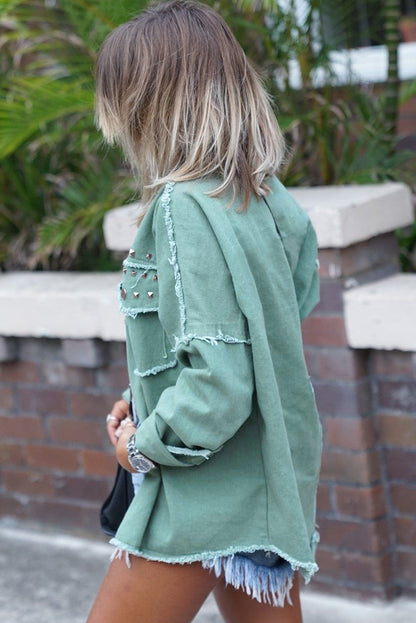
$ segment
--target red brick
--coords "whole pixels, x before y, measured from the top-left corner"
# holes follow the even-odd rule
[[[111,484],[108,479],[95,479],[83,476],[84,477],[64,476],[56,476],[54,480],[57,494],[60,498],[71,498],[83,500],[103,502],[111,489],[112,482]]]
[[[377,351],[377,350],[372,353],[374,364],[374,369],[377,375],[382,376],[402,376],[416,377],[416,354],[414,353],[399,351]]]
[[[334,480],[343,483],[371,484],[380,479],[380,464],[378,455],[375,451],[359,452],[352,453],[348,452],[331,450],[325,450],[322,457],[321,480]]]
[[[397,512],[402,514],[415,515],[416,517],[416,486],[411,486],[403,484],[392,483],[390,488],[392,501],[394,507]]]
[[[365,450],[373,447],[376,442],[376,438],[372,422],[370,418],[325,417],[323,420],[326,444],[330,446],[350,450]]]
[[[409,115],[409,118],[415,118],[416,116],[416,96],[414,96],[401,103],[400,106],[400,117],[407,115]],[[414,125],[413,127],[413,132],[414,130]]]
[[[329,279],[322,279],[320,285],[320,302],[314,309],[314,315],[318,315],[321,313],[334,313],[343,311],[343,302],[342,293],[344,288],[342,282]]]
[[[78,417],[98,417],[104,420],[106,415],[110,412],[115,401],[120,400],[120,393],[108,394],[93,394],[82,392],[75,392],[70,394],[70,406],[72,414]]]
[[[380,381],[378,384],[378,388],[379,404],[381,408],[387,408],[397,410],[402,410],[408,412],[416,412],[416,379],[412,381]]]
[[[0,411],[9,411],[13,409],[15,405],[14,404],[12,389],[8,387],[0,387]]]
[[[3,441],[4,442],[0,442],[0,465],[21,465],[25,463],[25,458],[22,445],[17,443],[11,443]]]
[[[302,330],[303,340],[305,344],[323,346],[347,346],[347,340],[345,330],[344,320],[342,316],[309,316],[302,324]]]
[[[37,364],[35,362],[27,361],[15,361],[13,362],[5,363],[0,366],[0,380],[2,381],[16,383],[39,383],[39,373]]]
[[[28,504],[26,499],[22,499],[23,496],[20,495],[17,497],[13,494],[5,492],[2,492],[0,496],[0,516],[12,516],[15,518],[24,519],[28,518]]]
[[[347,247],[341,251],[341,258],[342,272],[343,276],[355,276],[362,272],[376,267],[387,266],[390,270],[398,267],[398,246],[396,236],[392,233],[383,234]]]
[[[376,556],[357,554],[345,554],[343,563],[345,567],[346,577],[350,580],[355,582],[368,584],[373,583],[381,585],[386,585],[392,582],[394,577],[393,566],[391,558],[391,554],[387,553],[381,556]]]
[[[370,386],[367,380],[362,381],[335,383],[332,380],[327,382],[319,380],[314,382],[314,387],[318,410],[322,414],[334,415],[357,416],[364,415],[371,412],[372,406],[372,398]]]
[[[342,275],[341,258],[340,251],[337,249],[319,249],[319,258],[320,264],[319,273],[321,278],[324,277],[336,278]]]
[[[119,367],[111,366],[112,367],[102,368],[97,371],[97,377],[98,385],[102,387],[114,389],[124,391],[129,385],[127,369],[123,367]]]
[[[303,589],[306,592],[313,592],[324,593],[338,597],[342,597],[346,599],[364,602],[375,599],[383,601],[389,601],[398,596],[398,590],[392,582],[387,585],[375,585],[359,583],[349,581],[347,585],[335,580],[328,576],[319,573],[313,578],[313,582]]]
[[[335,496],[337,509],[339,514],[343,515],[371,520],[385,516],[386,512],[385,493],[382,485],[378,485],[373,487],[351,487],[335,485]]]
[[[331,513],[332,509],[331,498],[331,487],[325,484],[320,483],[318,487],[317,494],[317,514],[327,514]]]
[[[66,396],[64,392],[60,390],[38,389],[20,389],[19,394],[19,401],[22,411],[46,414],[50,413],[63,414],[67,413]]]
[[[343,564],[343,559],[344,553],[339,551],[338,549],[326,549],[324,545],[320,545],[317,550],[316,559],[319,569],[318,577],[322,575],[329,576],[334,579],[341,580],[345,580],[345,570]]]
[[[397,543],[400,545],[412,547],[416,549],[416,517],[399,517],[395,519],[395,530]]]
[[[49,426],[50,438],[54,441],[65,443],[73,443],[85,446],[91,445],[100,447],[103,441],[104,421],[101,426],[96,420],[92,421],[84,421],[60,417],[49,417]]]
[[[71,387],[83,387],[94,386],[95,382],[95,378],[94,371],[92,370],[70,366],[61,361],[46,361],[42,363],[42,369],[45,380],[50,386]]]
[[[353,381],[368,376],[367,363],[367,356],[361,352],[356,351],[349,349],[324,348],[319,350],[316,354],[316,370],[315,374],[320,378],[327,379]]]
[[[364,553],[371,554],[380,553],[386,550],[390,545],[390,540],[388,524],[386,519],[382,519],[375,521],[366,522],[341,520],[332,518],[327,518],[321,517],[319,521],[319,526],[322,544],[343,550],[354,550]]]
[[[26,448],[26,455],[28,464],[34,467],[49,470],[57,470],[67,472],[75,471],[79,468],[80,458],[78,451],[74,449],[69,448],[45,445],[31,445]]]
[[[115,365],[120,366],[126,368],[126,342],[107,342],[108,356],[108,360],[113,366]]]
[[[411,552],[409,551],[399,551],[397,554],[397,575],[407,584],[411,586],[416,587],[416,551]]]
[[[58,527],[60,531],[63,529],[68,529],[73,533],[75,528],[77,533],[88,533],[96,536],[100,530],[99,525],[99,508],[100,504],[96,502],[87,508],[74,501],[62,501],[57,499],[49,498],[43,500],[34,498],[30,504],[30,518],[33,520],[38,520],[47,525]]]
[[[368,555],[355,552],[340,551],[339,549],[331,549],[320,546],[317,551],[317,560],[320,570],[317,576],[317,581],[322,577],[328,577],[341,583],[356,584],[364,584],[368,590],[371,584],[376,584],[377,588],[383,590],[393,579],[393,569],[391,555],[387,553],[382,555]],[[337,587],[337,593],[340,593]]]
[[[388,446],[398,446],[416,449],[416,416],[410,416],[402,415],[378,414],[378,422],[381,442]]]
[[[26,417],[18,415],[13,416],[0,416],[0,429],[3,437],[26,439],[43,439],[44,437],[43,423],[40,417]]]
[[[84,469],[85,473],[93,475],[102,476],[114,477],[116,472],[117,463],[115,455],[110,454],[103,451],[85,450],[82,453]]]
[[[12,470],[2,469],[2,480],[4,488],[11,492],[16,492],[32,495],[37,495],[50,496],[54,494],[54,488],[51,475],[43,473],[36,472],[32,470]]]
[[[386,449],[384,453],[387,472],[390,479],[406,480],[413,484],[416,480],[416,451],[392,449]]]

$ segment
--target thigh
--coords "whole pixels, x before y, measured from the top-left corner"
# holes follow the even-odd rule
[[[141,621],[148,623],[189,623],[194,617],[210,592],[219,580],[203,568],[199,562],[181,565],[150,561],[130,555],[131,567],[126,566],[124,555],[122,560],[116,559],[111,563],[90,613],[87,623],[137,623]]]
[[[249,596],[241,589],[235,589],[232,585],[225,586],[223,582],[216,585],[214,592],[214,596],[225,623],[302,623],[302,617],[299,596],[299,580],[298,573],[295,573],[293,585],[290,591],[291,599],[293,606],[286,602],[285,607],[275,607],[265,603],[261,603]]]

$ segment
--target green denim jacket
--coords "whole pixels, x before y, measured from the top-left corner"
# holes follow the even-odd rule
[[[207,195],[219,182],[210,178],[166,185],[149,208],[123,265],[123,278],[120,287],[120,307],[126,318],[127,357],[132,396],[141,423],[136,434],[136,446],[158,466],[146,475],[112,543],[127,551],[149,559],[183,563],[261,549],[276,552],[301,571],[307,581],[317,569],[313,554],[318,537],[315,528],[315,504],[322,442],[321,428],[303,352],[300,323],[319,301],[319,286],[316,235],[308,217],[276,178],[270,180],[271,191],[266,200],[253,198],[247,211],[237,211],[230,196],[215,198]]]

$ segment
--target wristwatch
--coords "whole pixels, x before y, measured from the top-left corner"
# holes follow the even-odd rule
[[[130,437],[127,443],[127,448],[128,460],[133,469],[137,472],[142,473],[146,473],[157,466],[149,459],[142,454],[136,447],[135,442],[135,432]]]

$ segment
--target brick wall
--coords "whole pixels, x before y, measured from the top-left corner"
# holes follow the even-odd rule
[[[310,587],[341,594],[391,598],[401,592],[416,594],[416,353],[357,350],[348,347],[344,324],[342,291],[347,288],[397,272],[397,249],[394,234],[384,234],[344,249],[324,249],[320,251],[321,273],[321,302],[303,326],[306,359],[314,385],[324,430],[324,450],[318,498],[318,521],[321,537],[318,553],[319,572]],[[110,487],[115,470],[115,461],[103,427],[105,415],[127,384],[124,345],[116,342],[106,343],[100,340],[0,339],[0,359],[10,359],[0,363],[0,459],[1,463],[0,514],[41,521],[75,532],[99,536],[98,509]]]
[[[416,353],[407,353],[395,351],[379,351],[372,353],[371,361],[373,376],[373,388],[375,407],[375,424],[380,444],[386,490],[386,503],[389,513],[389,524],[392,542],[394,546],[393,561],[395,577],[398,584],[405,592],[416,594]]]
[[[416,353],[408,353],[352,349],[348,347],[344,324],[342,294],[344,288],[372,281],[397,271],[396,241],[392,234],[385,234],[344,249],[325,249],[320,251],[321,273],[321,302],[303,326],[306,359],[313,382],[324,431],[324,449],[318,498],[318,523],[322,540],[317,554],[320,571],[313,584],[314,588],[332,592],[390,598],[402,592],[413,593],[416,587]]]
[[[25,339],[13,340],[13,349],[3,340],[3,352],[12,350],[18,359],[0,363],[0,461],[1,467],[0,514],[41,521],[80,533],[99,534],[98,511],[101,502],[108,492],[115,473],[115,460],[105,433],[105,416],[127,385],[127,374],[125,366],[125,348],[123,343],[107,343],[97,340],[64,341],[52,339]]]

